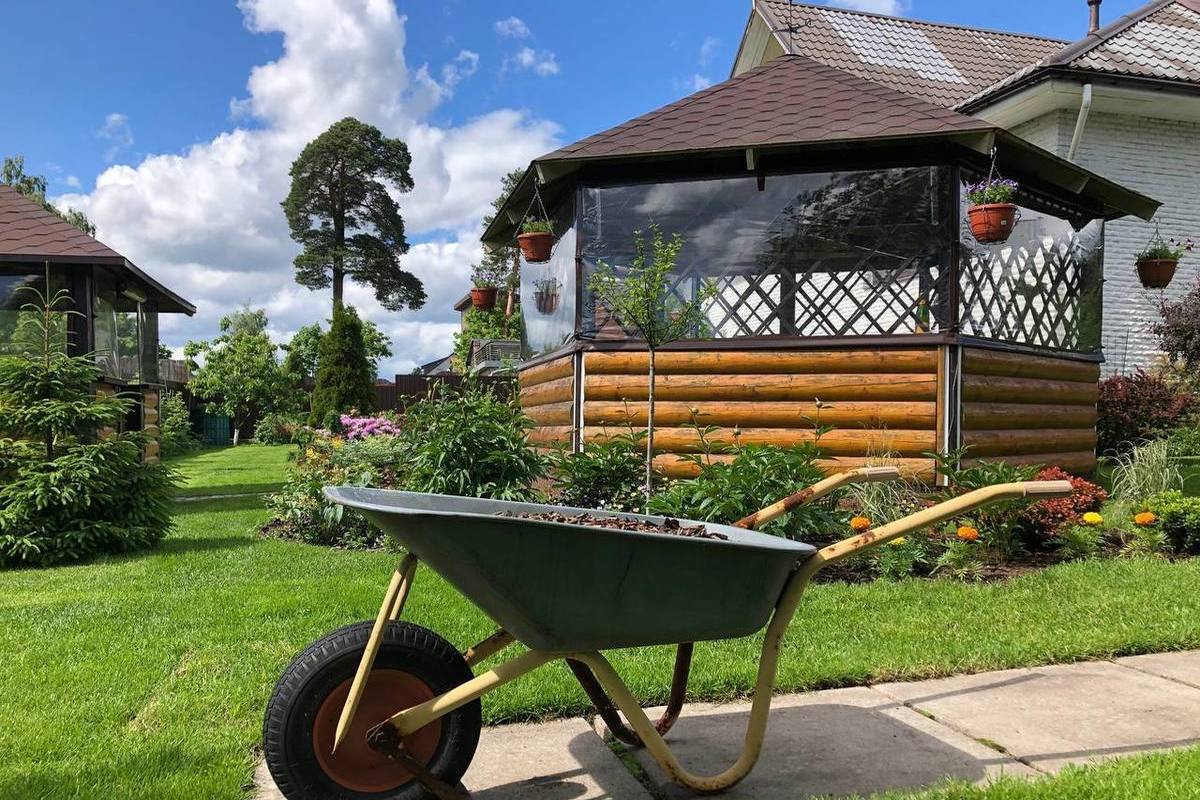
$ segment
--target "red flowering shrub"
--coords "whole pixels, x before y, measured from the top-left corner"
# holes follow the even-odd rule
[[[1195,409],[1197,404],[1195,396],[1172,387],[1162,379],[1138,369],[1132,376],[1116,375],[1101,381],[1098,405],[1098,451],[1104,455],[1128,451],[1135,444],[1179,425],[1187,415]]]
[[[1045,539],[1053,536],[1059,527],[1067,523],[1076,522],[1086,512],[1098,510],[1108,498],[1108,493],[1101,487],[1083,478],[1072,475],[1057,467],[1048,467],[1038,473],[1035,480],[1044,481],[1069,480],[1075,490],[1073,494],[1067,497],[1044,500],[1027,506],[1021,513],[1021,521],[1024,527],[1038,539]]]

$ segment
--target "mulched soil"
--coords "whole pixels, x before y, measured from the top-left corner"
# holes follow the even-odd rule
[[[528,513],[500,512],[499,516],[511,517],[566,524],[580,525],[629,531],[655,533],[694,538],[728,540],[726,535],[709,531],[702,525],[682,525],[677,519],[666,517],[660,525],[645,521],[615,517],[602,517],[585,514],[569,515],[554,512]]]

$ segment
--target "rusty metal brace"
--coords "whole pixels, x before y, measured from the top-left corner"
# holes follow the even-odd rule
[[[642,739],[621,717],[614,703],[588,666],[574,659],[566,659],[567,663],[590,700],[614,737],[625,744],[634,747],[644,747]],[[678,644],[671,689],[666,708],[654,726],[659,735],[665,735],[677,721],[684,705],[694,647],[692,643]]]
[[[422,786],[440,800],[470,800],[471,796],[466,790],[449,784],[441,779],[431,771],[413,755],[406,750],[403,738],[390,721],[385,721],[368,732],[367,741],[369,747],[395,761],[409,771]]]

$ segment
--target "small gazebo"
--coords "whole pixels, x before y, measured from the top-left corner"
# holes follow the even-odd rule
[[[158,356],[158,314],[167,313],[195,314],[195,307],[115,251],[8,186],[0,184],[0,355],[20,352],[27,346],[22,306],[34,299],[20,288],[33,287],[45,293],[68,289],[77,315],[62,316],[62,346],[72,354],[94,354],[102,375],[97,391],[120,391],[140,399],[126,424],[127,428],[157,431],[159,393],[167,376],[160,376]],[[148,449],[148,457],[157,457],[157,445]]]
[[[1159,203],[1055,156],[987,122],[939,107],[800,56],[785,57],[535,160],[483,237],[489,246],[511,245],[526,209],[542,204],[553,219],[556,243],[549,263],[521,265],[522,308],[527,309],[520,399],[538,426],[533,438],[538,444],[581,443],[628,425],[645,425],[648,357],[645,348],[585,290],[598,264],[628,265],[635,233],[652,224],[685,240],[673,289],[685,298],[706,280],[718,287],[695,338],[674,343],[658,355],[655,461],[665,474],[686,474],[691,466],[678,456],[702,448],[697,426],[717,426],[716,442],[794,444],[813,440],[817,424],[835,426],[819,442],[836,470],[886,455],[915,474],[932,474],[931,453],[969,445],[968,457],[1059,465],[1082,474],[1094,469],[1104,222],[1129,214],[1151,218]],[[1020,221],[1006,243],[979,244],[966,225],[965,186],[991,174],[1019,180]]]

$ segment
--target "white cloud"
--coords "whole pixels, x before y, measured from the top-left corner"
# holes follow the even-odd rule
[[[97,132],[96,136],[111,142],[105,153],[105,160],[110,163],[115,160],[120,151],[132,145],[134,140],[127,116],[121,113],[114,112],[107,114],[103,125]]]
[[[712,86],[712,81],[708,78],[699,74],[694,74],[689,80],[689,86],[691,91],[694,92],[703,90]]]
[[[81,183],[79,179],[76,175],[68,174],[64,180],[67,186],[74,188],[81,188]]]
[[[554,52],[544,51],[536,51],[529,47],[524,47],[511,56],[508,61],[514,68],[524,71],[532,71],[539,76],[545,77],[558,74],[560,70]]]
[[[524,21],[515,16],[511,16],[505,19],[499,20],[494,23],[494,29],[500,36],[508,38],[526,38],[531,35],[531,31]]]
[[[404,59],[405,21],[390,0],[332,0],[318,4],[279,0],[242,0],[239,4],[250,31],[283,34],[283,55],[250,71],[246,96],[230,104],[235,112],[253,119],[178,154],[150,154],[135,165],[113,165],[97,177],[93,192],[63,195],[61,202],[84,211],[97,224],[99,237],[199,307],[195,318],[164,314],[159,321],[164,343],[178,349],[187,339],[214,336],[219,318],[244,303],[266,308],[279,342],[303,324],[329,316],[329,291],[310,292],[294,283],[292,261],[299,248],[290,240],[280,205],[288,190],[288,168],[303,146],[340,117],[356,116],[407,142],[413,157],[414,192],[398,196],[412,248],[401,263],[424,281],[429,300],[421,310],[392,313],[380,308],[369,289],[347,284],[347,298],[393,337],[394,360],[381,366],[381,373],[408,372],[415,365],[449,353],[457,316],[451,307],[466,289],[471,262],[480,256],[479,225],[506,172],[557,146],[558,126],[520,111],[502,108],[455,125],[433,124],[430,113],[478,69],[478,54],[463,50],[441,68],[411,67]]]
[[[706,65],[713,57],[716,53],[720,45],[720,40],[713,36],[706,36],[702,43],[700,48],[699,59],[701,65]]]
[[[830,4],[848,9],[897,16],[906,12],[908,4],[905,0],[831,0]]]

